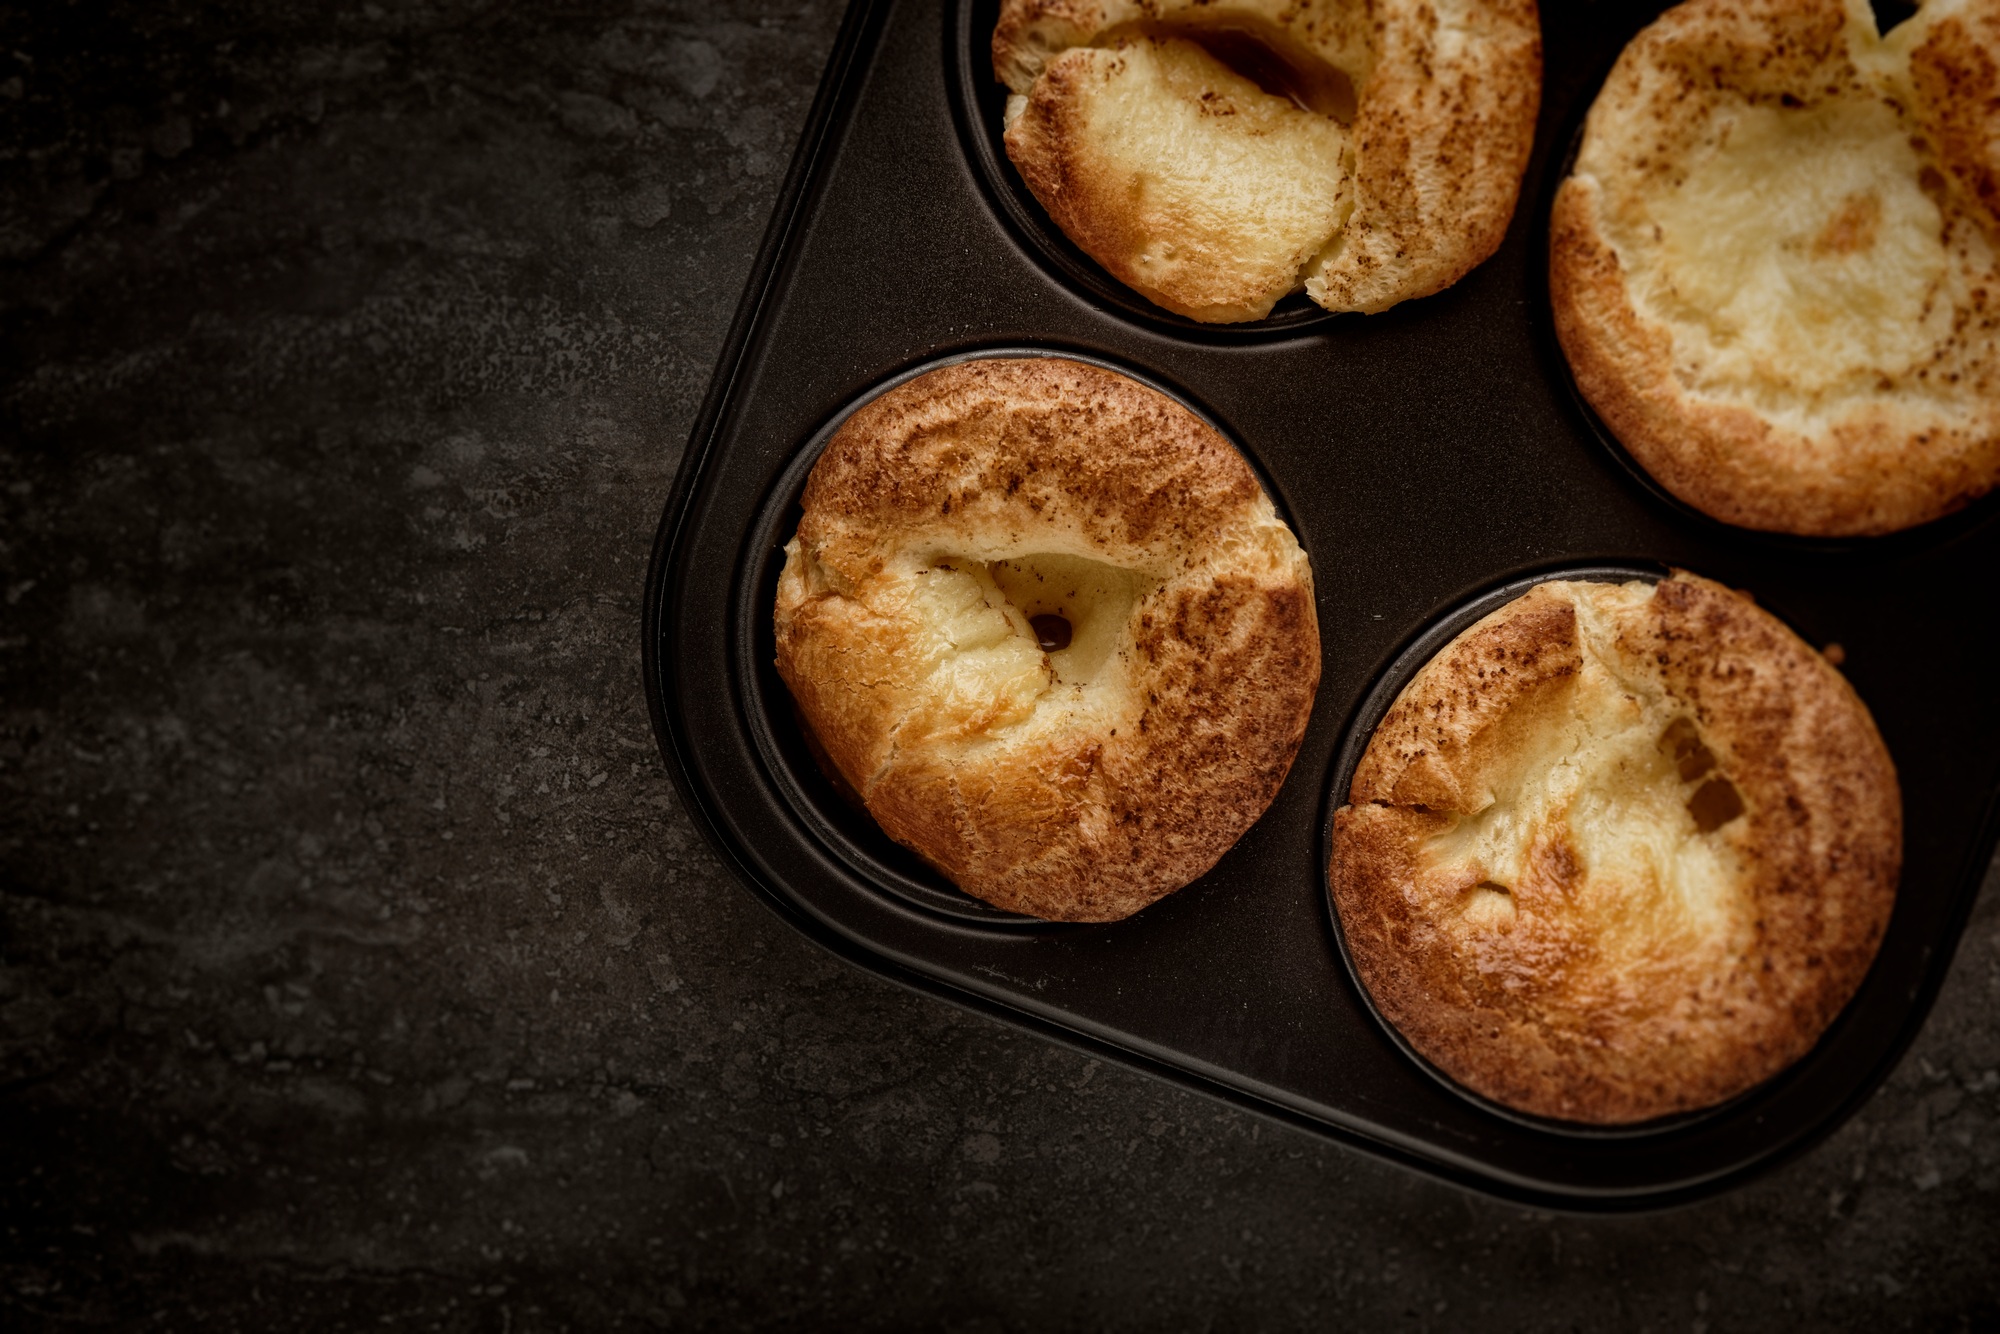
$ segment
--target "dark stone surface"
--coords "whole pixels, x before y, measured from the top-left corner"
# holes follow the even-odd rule
[[[10,1327],[579,1329],[772,1323],[944,1327],[1996,1328],[2000,1322],[2000,893],[1989,888],[1928,1028],[1889,1086],[1830,1143],[1748,1189],[1661,1217],[1558,1219],[1476,1198],[901,991],[823,956],[752,902],[699,843],[661,770],[637,684],[639,584],[656,516],[838,18],[832,4],[454,1],[333,7],[250,0],[53,0],[0,14],[0,1025],[1,1322]]]

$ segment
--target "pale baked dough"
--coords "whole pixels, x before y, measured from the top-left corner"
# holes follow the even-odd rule
[[[1205,873],[1263,812],[1281,785],[1301,741],[1319,678],[1318,635],[1308,560],[1242,456],[1214,430],[1171,399],[1122,375],[1063,358],[983,359],[931,371],[866,403],[841,426],[814,467],[776,592],[777,667],[831,762],[882,827],[969,893],[1004,908],[1052,920],[1105,921],[1125,917]],[[1049,613],[1066,616],[1074,631],[1068,648],[1043,653],[1027,618]]]
[[[1005,147],[1033,194],[1077,245],[1148,300],[1199,321],[1261,319],[1281,297],[1301,289],[1328,310],[1371,312],[1448,287],[1497,249],[1513,210],[1532,139],[1540,85],[1539,34],[1534,0],[1236,0],[1004,0],[992,45],[995,73],[1010,89]],[[1279,53],[1305,74],[1291,98],[1266,91],[1208,54],[1218,31]]]
[[[1723,586],[1680,572],[1657,585],[1547,582],[1474,624],[1419,671],[1376,730],[1335,821],[1330,880],[1346,943],[1362,982],[1385,1017],[1431,1062],[1471,1091],[1532,1114],[1592,1124],[1634,1123],[1715,1104],[1764,1081],[1806,1053],[1860,984],[1890,918],[1901,861],[1901,806],[1894,766],[1867,710],[1838,671],[1772,616]]]
[[[1636,460],[1673,494],[1727,523],[1799,535],[1880,535],[1937,518],[1993,488],[2000,471],[2000,0],[1933,0],[1883,39],[1865,0],[1692,0],[1665,13],[1626,48],[1590,112],[1574,172],[1559,189],[1552,216],[1551,287],[1557,330],[1584,395]]]

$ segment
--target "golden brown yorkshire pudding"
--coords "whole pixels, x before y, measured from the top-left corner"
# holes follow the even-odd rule
[[[1865,0],[1692,0],[1669,11],[1628,45],[1591,110],[1573,175],[1560,186],[1552,217],[1551,288],[1557,330],[1583,394],[1636,460],[1671,493],[1726,523],[1817,537],[1881,534],[1935,519],[1993,488],[2000,472],[2000,0],[1934,0],[1882,38]]]
[[[1004,0],[991,45],[996,76],[1010,88],[1005,144],[1029,189],[1067,235],[1112,274],[1154,303],[1198,321],[1261,319],[1281,297],[1301,289],[1327,310],[1371,312],[1442,290],[1492,254],[1505,232],[1531,145],[1540,86],[1540,44],[1534,0]]]
[[[1212,428],[1163,394],[1111,371],[1061,358],[976,360],[928,372],[863,405],[840,427],[811,472],[776,598],[777,667],[830,761],[884,830],[971,894],[1003,908],[1057,921],[1108,921],[1126,917],[1205,873],[1259,817],[1278,791],[1301,742],[1320,673],[1309,562],[1242,456]]]
[[[1833,666],[1745,596],[1683,572],[1661,583],[1545,582],[1462,632],[1409,682],[1373,736],[1335,819],[1330,885],[1354,968],[1382,1014],[1434,1065],[1473,1092],[1531,1114],[1593,1124],[1635,1123],[1715,1104],[1766,1080],[1807,1052],[1862,982],[1889,920],[1901,863],[1901,805],[1895,770],[1866,708]]]

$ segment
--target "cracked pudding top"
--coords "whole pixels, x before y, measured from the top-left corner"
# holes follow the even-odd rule
[[[1901,862],[1901,804],[1894,766],[1867,710],[1835,667],[1747,597],[1684,572],[1658,583],[1545,582],[1467,629],[1418,672],[1377,728],[1335,818],[1329,882],[1351,959],[1376,1007],[1428,1061],[1472,1092],[1533,1115],[1597,1124],[1630,1124],[1716,1104],[1768,1079],[1807,1052],[1861,983],[1890,918]]]
[[[971,894],[1003,908],[1052,920],[1105,921],[1125,917],[1205,873],[1261,815],[1280,787],[1301,742],[1319,678],[1318,634],[1308,560],[1243,457],[1216,431],[1170,398],[1121,374],[1061,358],[981,359],[928,372],[865,403],[838,429],[811,473],[775,600],[777,667],[829,762],[882,828]]]
[[[1122,282],[1160,306],[1201,322],[1262,319],[1279,299],[1300,289],[1328,310],[1373,312],[1448,287],[1495,251],[1510,219],[1532,140],[1540,86],[1540,35],[1533,0],[1238,0],[1004,0],[991,44],[996,75],[1009,89],[1005,149],[1031,191],[1069,238]]]

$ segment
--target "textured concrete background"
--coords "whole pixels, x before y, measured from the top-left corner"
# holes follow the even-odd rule
[[[0,15],[0,1108],[0,1324],[529,1330],[839,1324],[985,1330],[1052,1327],[1531,1329],[2000,1328],[2000,892],[1989,888],[1927,1030],[1890,1085],[1829,1144],[1747,1190],[1663,1217],[1556,1219],[1478,1199],[901,991],[823,956],[754,904],[699,843],[664,777],[638,688],[638,597],[651,531],[838,18],[834,4],[485,1],[287,7],[263,0],[53,0]]]

